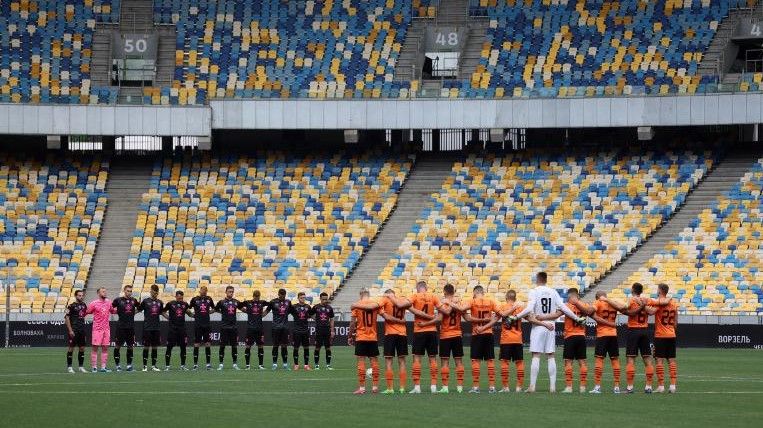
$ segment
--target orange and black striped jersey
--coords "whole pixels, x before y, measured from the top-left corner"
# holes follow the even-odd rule
[[[628,328],[648,328],[648,315],[643,309],[635,314],[628,316],[628,320],[627,324]],[[641,306],[637,299],[638,298],[630,297],[628,305],[628,309],[631,310],[637,309]]]
[[[497,305],[494,300],[489,298],[479,297],[466,302],[465,305],[469,308],[471,316],[475,318],[490,319],[492,315],[496,310]],[[483,322],[472,322],[472,335],[478,335],[476,329],[481,326],[485,325],[488,321]],[[488,330],[480,334],[492,334],[492,331]]]
[[[384,312],[393,317],[404,320],[406,310],[404,309],[397,308],[391,300],[386,297],[382,297],[379,302]],[[407,335],[406,328],[406,324],[397,322],[385,321],[385,335],[400,335],[405,336]]]
[[[508,318],[504,318],[501,323],[500,345],[511,344],[522,344],[522,335],[521,320],[516,320],[512,322],[508,322]],[[502,312],[507,310],[513,306],[512,310],[509,314],[509,316],[517,314],[524,309],[524,305],[516,303],[509,303],[507,302],[502,304],[498,307],[498,311]]]
[[[450,314],[442,313],[442,319],[440,329],[440,339],[447,339],[457,337],[461,337],[463,333],[462,332],[461,322],[463,315],[463,313],[452,307]],[[448,302],[443,304],[449,306]]]
[[[597,300],[593,305],[597,316],[610,322],[615,323],[618,311],[615,308],[605,301]],[[617,336],[617,331],[615,327],[611,327],[600,323],[598,323],[596,327],[596,337],[602,337]]]
[[[352,317],[356,319],[356,341],[378,341],[377,330],[377,317],[384,312],[382,308],[379,307],[375,309],[352,309]]]
[[[674,300],[670,299],[669,304],[660,306],[656,300],[650,299],[647,305],[656,307],[657,311],[655,314],[655,338],[676,338],[676,333],[675,329],[677,322],[677,312],[678,308]]]
[[[564,338],[566,339],[570,337],[577,336],[585,336],[586,330],[586,325],[577,324],[574,320],[569,317],[565,317],[564,326]],[[566,305],[576,316],[580,317],[584,315],[583,312],[578,309],[578,307],[573,304],[568,302]]]
[[[423,312],[434,317],[436,307],[440,305],[439,298],[433,294],[428,292],[416,293],[410,296],[408,299],[411,303],[413,308]],[[416,316],[414,318],[415,321],[414,326],[414,333],[427,332],[436,332],[437,330],[436,325],[429,325],[424,327],[420,327],[415,323],[429,321],[429,320]]]

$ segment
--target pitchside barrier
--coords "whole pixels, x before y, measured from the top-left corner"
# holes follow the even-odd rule
[[[677,327],[677,342],[679,347],[735,348],[763,349],[763,324],[753,325],[684,324]],[[10,321],[9,347],[51,347],[67,345],[67,332],[63,321]],[[349,321],[336,321],[335,326],[335,336],[333,342],[334,346],[347,346]],[[212,336],[212,344],[218,344],[220,321],[211,321]],[[621,324],[617,326],[620,346],[624,348],[627,335],[626,326]],[[239,343],[243,345],[247,329],[246,322],[238,322]],[[265,344],[271,346],[271,323],[265,320],[264,325]],[[140,345],[142,337],[143,321],[135,321],[136,343]],[[587,343],[592,346],[595,339],[595,326],[588,325],[586,335]],[[557,344],[561,346],[563,339],[563,323],[557,323],[556,328]],[[186,322],[189,345],[193,343],[194,322]],[[464,343],[468,346],[471,328],[468,323],[463,323]],[[523,323],[523,333],[525,344],[529,342],[530,324]],[[161,322],[162,344],[166,338],[167,322]],[[111,338],[115,338],[116,322],[111,322]],[[311,345],[314,339],[315,325],[310,323]],[[86,327],[87,337],[90,337],[91,324],[87,322]],[[408,322],[408,335],[412,335],[412,323]],[[498,344],[499,330],[495,331],[495,343]],[[379,331],[383,333],[383,323],[379,323]],[[408,343],[412,343],[410,336]]]

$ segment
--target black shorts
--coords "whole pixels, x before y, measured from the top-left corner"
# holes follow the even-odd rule
[[[651,355],[650,343],[647,330],[646,328],[631,328],[633,329],[628,329],[626,347],[626,356],[631,357],[636,357],[640,354],[642,357]]]
[[[408,356],[408,349],[407,336],[403,335],[392,334],[384,336],[384,357],[404,356]]]
[[[438,333],[435,331],[431,332],[426,332],[414,333],[413,339],[412,354],[414,355],[423,356],[425,353],[429,356],[436,356],[438,353]]]
[[[494,345],[494,338],[492,333],[490,334],[471,335],[470,352],[470,358],[474,360],[491,360],[495,358]]]
[[[68,336],[68,346],[73,347],[82,347],[86,346],[87,342],[86,337],[84,330],[73,330],[74,336]]]
[[[325,331],[317,330],[316,329],[315,344],[316,347],[324,347],[328,348],[331,347],[331,332],[328,330]]]
[[[233,328],[222,328],[220,331],[220,343],[219,341],[220,346],[238,346],[238,340],[237,329]]]
[[[309,332],[299,332],[295,331],[293,334],[293,346],[296,347],[309,347]]]
[[[523,361],[523,344],[500,344],[499,358],[500,360],[513,361]]]
[[[124,344],[128,347],[133,347],[135,343],[135,335],[133,327],[117,327],[116,336],[116,340],[115,342],[116,346],[120,346]]]
[[[160,346],[160,330],[143,330],[143,336],[142,341],[144,347],[156,347]]]
[[[289,330],[284,328],[285,329],[272,329],[272,340],[273,346],[285,346],[289,344]]]
[[[606,357],[608,354],[610,358],[614,358],[619,357],[619,348],[618,341],[616,336],[607,336],[603,337],[597,337],[595,343],[595,357]]]
[[[654,358],[676,358],[676,338],[654,338]]]
[[[461,358],[464,356],[463,345],[463,341],[461,336],[449,338],[444,339],[440,339],[439,350],[439,354],[441,358],[447,358],[451,356],[454,358]]]
[[[571,336],[565,339],[564,338],[563,359],[568,360],[584,360],[587,358],[586,347],[586,341],[585,336],[581,335],[577,335],[575,336]]]
[[[362,357],[377,357],[379,354],[378,345],[378,341],[357,341],[355,344],[355,355]]]
[[[209,325],[196,325],[194,331],[194,344],[209,343],[210,341],[210,329]]]
[[[264,337],[263,333],[261,329],[248,328],[246,336],[246,345],[250,347],[255,344],[259,347],[264,345]]]
[[[185,328],[170,327],[168,331],[167,342],[167,346],[178,346],[185,347],[187,343],[187,340]]]

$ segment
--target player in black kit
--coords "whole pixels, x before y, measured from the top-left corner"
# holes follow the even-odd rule
[[[186,359],[186,341],[185,318],[186,314],[192,317],[193,316],[190,312],[188,303],[183,300],[184,292],[178,289],[175,294],[176,300],[167,303],[164,309],[163,316],[169,320],[169,326],[166,351],[165,354],[165,371],[170,371],[170,366],[171,352],[174,346],[180,347],[181,370],[188,370],[185,365]]]
[[[299,292],[297,296],[299,302],[291,306],[291,314],[294,320],[293,345],[293,349],[294,371],[299,369],[299,351],[300,345],[303,349],[303,354],[304,369],[310,371],[309,360],[309,334],[308,321],[310,316],[311,306],[305,302],[305,292]]]
[[[288,370],[287,357],[288,349],[287,351],[289,333],[288,328],[288,316],[291,312],[291,301],[286,299],[286,289],[279,289],[278,294],[278,298],[274,299],[269,302],[269,310],[273,312],[272,329],[272,335],[273,345],[272,352],[273,370],[277,369],[278,348],[280,347],[283,366],[283,370]]]
[[[328,294],[323,291],[320,295],[320,303],[311,307],[310,315],[313,316],[316,322],[315,348],[314,355],[314,366],[316,370],[320,369],[319,361],[320,359],[320,351],[321,347],[326,347],[326,369],[333,370],[331,366],[331,360],[332,356],[331,345],[334,333],[334,314],[333,309],[328,303]]]
[[[207,296],[207,286],[201,286],[199,290],[199,295],[192,298],[190,302],[190,307],[194,313],[194,338],[193,361],[194,361],[193,370],[198,370],[198,366],[199,348],[202,343],[205,347],[206,369],[211,371],[211,351],[210,328],[210,315],[214,310],[214,303],[211,297]]]
[[[237,363],[237,347],[238,343],[236,319],[237,312],[240,302],[234,298],[234,287],[228,285],[225,290],[226,294],[225,298],[217,303],[215,310],[221,314],[221,325],[219,355],[219,363],[218,370],[223,370],[224,364],[225,347],[229,345],[231,348],[231,353],[234,370],[239,370]]]
[[[247,328],[245,354],[246,369],[250,370],[251,350],[252,345],[256,343],[258,350],[258,355],[259,369],[264,371],[264,339],[262,318],[267,314],[268,303],[260,298],[261,295],[259,290],[253,290],[253,299],[241,302],[239,308],[247,314]]]
[[[160,342],[160,317],[163,311],[163,302],[157,298],[159,290],[158,285],[152,284],[150,291],[150,297],[145,298],[140,304],[139,310],[143,311],[144,317],[143,336],[142,340],[143,344],[143,373],[148,371],[148,364],[149,347],[151,352],[152,371],[161,371],[156,367],[158,349]]]
[[[121,358],[120,353],[122,344],[127,345],[126,358],[127,360],[126,371],[130,372],[133,371],[132,360],[133,362],[133,350],[135,342],[134,317],[140,305],[140,304],[132,295],[132,285],[125,285],[123,289],[123,296],[113,300],[112,307],[116,308],[118,316],[117,333],[113,355],[117,373],[122,370],[120,363]]]
[[[80,372],[87,373],[87,370],[83,367],[84,363],[84,352],[86,344],[85,330],[84,326],[87,307],[83,300],[83,290],[74,291],[75,301],[68,306],[65,316],[65,324],[67,328],[68,338],[67,361],[67,372],[74,373],[72,366],[72,358],[73,350],[75,346],[79,348],[77,357]]]

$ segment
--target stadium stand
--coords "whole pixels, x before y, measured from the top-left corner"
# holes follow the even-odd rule
[[[183,154],[157,162],[152,175],[151,186],[140,207],[124,284],[132,284],[139,294],[156,282],[166,295],[178,288],[193,292],[201,285],[208,285],[213,298],[223,297],[225,285],[235,285],[240,296],[248,296],[252,288],[262,289],[263,295],[274,297],[278,288],[287,288],[289,298],[295,298],[298,291],[305,291],[311,300],[324,291],[332,294],[368,247],[395,204],[396,196],[411,167],[410,159],[370,152],[360,155],[338,155],[294,157],[274,152],[251,158],[237,155],[212,157]]]
[[[627,0],[616,2],[605,0],[574,1],[522,0],[480,0],[471,2],[470,13],[474,16],[484,16],[490,20],[481,62],[469,82],[451,82],[446,89],[449,96],[462,97],[516,97],[539,96],[543,97],[598,96],[713,92],[717,90],[717,76],[698,76],[697,68],[721,21],[731,8],[750,5],[748,0],[735,0],[718,2],[700,1],[664,0],[653,1]]]
[[[46,312],[63,311],[74,289],[85,287],[106,207],[105,187],[108,173],[108,163],[92,157],[68,157],[60,159],[52,154],[43,160],[6,154],[0,157],[0,263],[1,281],[12,277],[11,312]],[[0,311],[5,312],[5,305],[0,305]]]
[[[763,313],[763,246],[761,239],[763,225],[761,192],[763,188],[763,159],[759,159],[750,170],[732,189],[721,196],[711,207],[706,209],[699,215],[662,251],[658,253],[610,295],[623,298],[630,294],[629,286],[634,282],[642,282],[649,293],[656,297],[656,285],[661,282],[669,283],[680,302],[679,311],[689,315],[754,315]]]
[[[383,270],[372,289],[377,295],[389,287],[406,293],[419,278],[438,286],[451,281],[462,294],[478,284],[486,286],[489,293],[499,294],[510,288],[523,292],[531,283],[532,275],[542,268],[550,273],[549,283],[558,288],[576,287],[584,291],[623,258],[671,215],[714,162],[713,153],[672,152],[633,154],[609,152],[578,156],[571,154],[550,155],[532,152],[501,157],[472,155],[464,162],[455,164],[441,191],[432,196],[430,204],[400,246],[397,254]]]
[[[93,36],[96,22],[117,22],[119,15],[119,0],[73,0],[64,2],[52,0],[0,1],[0,102],[27,103],[60,103],[83,104],[116,103],[117,90],[106,87],[91,87],[90,72]]]

